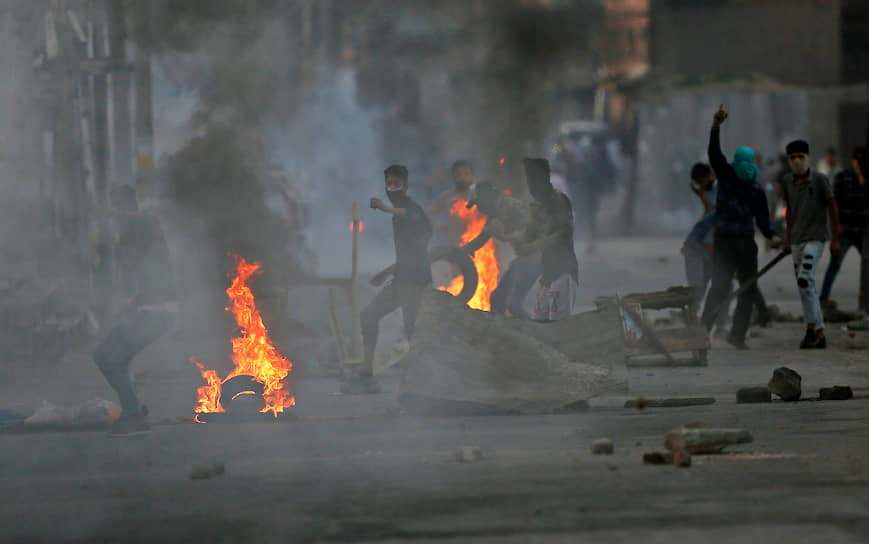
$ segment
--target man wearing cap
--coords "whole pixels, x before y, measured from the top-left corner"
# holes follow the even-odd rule
[[[741,286],[757,274],[757,248],[754,229],[755,223],[764,236],[776,245],[781,243],[771,225],[766,195],[757,181],[758,169],[754,162],[754,153],[749,147],[742,147],[736,150],[733,163],[728,163],[720,147],[720,126],[729,116],[722,105],[714,115],[708,150],[709,160],[718,180],[715,211],[715,230],[713,244],[713,267],[711,285],[701,321],[710,329],[715,322],[717,314],[730,291],[732,279],[735,275]],[[747,349],[745,342],[752,306],[759,295],[756,281],[738,297],[731,330],[725,339],[728,343],[740,349]]]
[[[839,235],[840,231],[838,212],[832,187],[825,175],[809,170],[809,144],[803,140],[797,140],[787,144],[786,151],[791,172],[783,178],[782,189],[787,208],[786,218],[787,228],[787,245],[792,251],[794,269],[807,327],[806,333],[800,345],[800,349],[822,349],[826,347],[823,316],[815,283],[815,271],[823,252],[825,242],[830,240],[830,249],[833,259],[840,255]]]

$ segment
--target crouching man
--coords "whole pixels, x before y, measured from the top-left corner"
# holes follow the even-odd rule
[[[360,317],[364,356],[362,367],[357,376],[342,387],[343,393],[377,393],[381,389],[373,375],[373,364],[380,320],[400,307],[402,311],[405,338],[409,340],[413,333],[416,319],[424,293],[431,288],[432,281],[431,266],[428,255],[428,247],[432,234],[432,227],[422,208],[408,196],[408,169],[402,165],[391,165],[384,171],[385,187],[391,206],[376,198],[370,198],[370,208],[391,214],[392,220],[396,260],[395,269],[388,269],[384,273],[393,272],[393,278],[362,311]],[[379,285],[386,277],[379,274],[372,279],[372,285]]]
[[[109,384],[117,393],[122,410],[120,418],[112,425],[109,434],[113,436],[124,436],[146,432],[151,429],[145,418],[147,411],[139,402],[129,372],[129,367],[138,353],[173,328],[178,309],[172,264],[169,249],[157,216],[139,212],[135,189],[125,185],[113,191],[111,197],[117,223],[118,261],[122,291],[128,300],[108,334],[92,354],[96,364]]]

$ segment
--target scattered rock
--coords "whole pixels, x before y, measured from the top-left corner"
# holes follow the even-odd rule
[[[681,450],[694,454],[720,453],[726,446],[738,444],[749,443],[753,441],[753,437],[747,430],[732,428],[688,428],[684,427],[669,432],[665,437],[665,445],[669,451],[676,453]]]
[[[831,388],[821,388],[819,392],[820,400],[847,400],[853,398],[853,392],[850,386],[835,386]]]
[[[479,461],[482,457],[482,452],[480,446],[463,446],[455,451],[455,460],[458,462],[474,462]]]
[[[629,400],[625,402],[624,407],[642,409],[646,407],[652,408],[665,407],[679,407],[715,404],[715,399],[711,397],[670,398],[656,399],[645,399],[641,397],[635,400]]]
[[[853,321],[847,323],[847,328],[852,331],[864,331],[869,330],[869,320],[865,320]]]
[[[828,323],[840,323],[857,321],[861,319],[861,315],[860,312],[839,310],[838,308],[824,308],[822,312],[823,313],[824,321]]]
[[[785,401],[798,401],[801,395],[801,377],[799,373],[787,367],[780,367],[775,369],[772,377],[768,383],[769,390]]]
[[[739,389],[736,395],[737,403],[766,403],[771,402],[772,399],[770,389],[766,386],[758,386],[754,387],[747,387]]]
[[[655,452],[648,453],[643,453],[643,461],[645,464],[662,465],[667,465],[673,463],[673,454],[669,453]]]
[[[194,465],[191,470],[190,479],[195,480],[210,479],[225,473],[225,464],[222,462],[214,462],[210,463],[201,463]]]
[[[613,444],[611,440],[606,438],[602,438],[593,441],[592,446],[592,453],[596,455],[604,454],[609,455],[613,454],[614,448]]]

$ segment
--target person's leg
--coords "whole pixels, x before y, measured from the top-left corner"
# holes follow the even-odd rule
[[[819,241],[813,241],[798,245],[799,251],[798,259],[795,251],[796,274],[797,282],[808,330],[814,330],[816,335],[821,335],[824,327],[823,317],[815,281],[815,270],[823,252],[824,243]]]
[[[506,313],[509,294],[515,284],[516,268],[512,263],[501,278],[495,290],[491,293],[490,298],[491,312],[504,315]]]
[[[754,306],[757,316],[757,324],[763,327],[765,327],[769,325],[771,321],[770,313],[764,297],[760,288],[758,285],[754,302]]]
[[[428,285],[406,284],[401,284],[397,286],[400,305],[402,309],[402,313],[404,329],[404,337],[409,341],[413,335],[417,318],[424,294],[429,287]]]
[[[369,376],[373,374],[373,363],[379,328],[379,320],[399,307],[399,300],[395,283],[391,282],[380,291],[375,297],[360,313],[360,322],[363,345],[364,359],[360,373]]]
[[[841,236],[840,241],[841,251],[839,257],[831,256],[830,261],[824,275],[819,300],[822,302],[829,300],[833,284],[840,270],[846,254],[849,249],[853,246],[852,242],[848,236]]]
[[[700,307],[705,296],[705,291],[709,280],[710,267],[703,255],[699,252],[705,252],[705,249],[695,247],[686,244],[683,255],[687,284],[693,288],[693,297],[695,309]]]
[[[147,346],[171,329],[175,315],[168,312],[149,312],[130,309],[123,315],[118,323],[96,349],[93,355],[94,361],[112,388],[116,391],[122,411],[122,415],[132,416],[141,414],[141,406],[129,374],[129,367],[135,356]]]
[[[737,300],[737,304],[733,318],[733,322],[729,336],[729,341],[735,345],[744,345],[745,338],[748,328],[752,308],[758,296],[757,282],[754,282],[751,286],[741,293]],[[740,287],[757,274],[757,245],[753,239],[749,238],[742,241],[738,249],[736,274]]]
[[[705,303],[701,321],[710,331],[718,316],[718,312],[713,314],[726,299],[730,290],[731,282],[735,269],[732,253],[733,242],[729,239],[716,237],[712,259],[712,273],[711,284]],[[721,311],[725,311],[722,307]]]

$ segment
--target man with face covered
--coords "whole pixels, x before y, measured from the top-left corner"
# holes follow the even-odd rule
[[[764,236],[773,241],[773,245],[780,245],[781,241],[772,228],[766,196],[757,181],[758,171],[752,150],[746,146],[737,149],[732,163],[728,163],[720,148],[720,126],[729,116],[722,105],[714,115],[708,148],[709,163],[713,169],[718,181],[714,219],[713,255],[711,284],[701,320],[710,330],[716,320],[717,314],[730,291],[733,277],[742,285],[754,277],[758,271],[757,260],[758,249],[755,240],[755,223]],[[752,307],[759,296],[758,286],[754,281],[738,298],[731,329],[725,340],[738,349],[748,349],[745,341]]]
[[[362,311],[360,316],[364,355],[364,360],[358,375],[341,389],[346,393],[376,393],[380,390],[377,382],[373,377],[373,362],[379,327],[379,320],[400,307],[402,311],[405,338],[409,340],[412,336],[416,319],[424,292],[431,287],[432,279],[430,262],[428,256],[428,246],[432,233],[432,227],[422,208],[407,195],[408,185],[408,170],[404,165],[390,165],[384,172],[386,193],[392,205],[388,205],[378,198],[370,198],[370,208],[391,214],[396,256],[396,265],[381,274],[393,273],[393,278]],[[371,282],[377,286],[385,279],[378,274]]]
[[[537,321],[552,321],[569,317],[572,313],[578,278],[578,266],[574,248],[572,207],[568,197],[554,189],[550,181],[550,168],[548,160],[540,158],[525,158],[523,162],[529,192],[533,199],[531,218],[524,241],[518,248],[519,255],[529,255],[540,251],[541,274],[524,298],[523,306],[531,319]]]
[[[792,252],[794,269],[807,327],[800,349],[826,349],[823,317],[815,281],[815,273],[824,249],[825,242],[830,240],[830,251],[833,258],[840,256],[839,236],[840,232],[839,217],[833,190],[827,177],[809,169],[809,144],[801,139],[787,144],[786,151],[791,172],[784,177],[782,185],[784,199],[787,205],[786,221],[787,225],[787,246]]]
[[[466,160],[457,160],[452,166],[451,170],[454,182],[454,188],[442,193],[431,203],[426,212],[433,222],[433,228],[435,233],[442,237],[447,244],[453,247],[458,247],[461,243],[462,236],[467,228],[466,222],[460,218],[453,217],[450,212],[457,200],[469,201],[473,198],[474,192],[473,170],[470,162]]]

